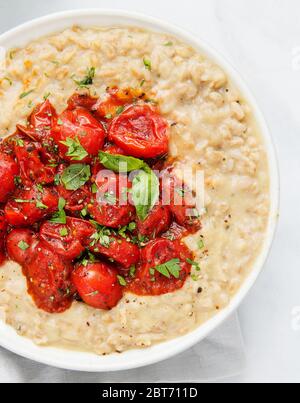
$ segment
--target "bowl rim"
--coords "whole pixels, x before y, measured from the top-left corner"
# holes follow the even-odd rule
[[[167,33],[176,37],[208,56],[211,60],[220,65],[241,92],[251,107],[265,144],[268,158],[270,179],[270,201],[271,199],[269,222],[265,240],[261,252],[257,258],[250,273],[227,307],[193,331],[183,336],[143,349],[130,350],[120,354],[112,354],[105,356],[97,356],[96,354],[72,351],[51,347],[37,346],[30,340],[18,335],[10,326],[0,320],[0,345],[8,350],[28,359],[58,368],[90,372],[104,372],[125,370],[137,368],[160,362],[183,352],[205,338],[235,312],[254,284],[262,270],[271,249],[277,226],[279,210],[279,196],[280,192],[278,160],[274,144],[265,120],[254,97],[239,73],[223,55],[201,38],[171,23],[139,13],[116,9],[91,8],[64,11],[43,16],[24,23],[0,35],[0,47],[7,43],[22,46],[36,37],[35,33],[39,31],[39,37],[49,34],[54,33],[78,23],[83,26],[94,26],[99,18],[99,25],[106,25],[101,19],[105,18],[115,20],[115,25],[121,25],[126,26],[135,25],[149,30]],[[56,25],[57,29],[49,28]]]

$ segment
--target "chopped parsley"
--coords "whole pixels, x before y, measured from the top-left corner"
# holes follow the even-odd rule
[[[64,198],[60,197],[59,199],[58,206],[58,210],[52,217],[49,221],[54,222],[52,223],[66,224],[67,220],[66,215],[64,208],[66,204],[66,200]]]
[[[164,46],[169,47],[169,46],[173,46],[173,42],[171,41],[167,41],[169,42],[164,43]]]
[[[49,92],[45,94],[43,98],[45,101],[51,96],[51,93]]]
[[[198,242],[198,247],[199,249],[203,249],[205,245],[204,244],[203,238],[202,240],[201,238]]]
[[[48,209],[48,206],[44,204],[39,200],[37,200],[36,203],[36,207],[39,209]]]
[[[68,230],[65,226],[64,228],[61,228],[59,232],[62,237],[66,237],[68,234]]]
[[[112,241],[110,237],[111,233],[111,230],[105,227],[100,227],[99,225],[98,231],[94,233],[91,237],[92,241],[90,245],[93,246],[94,246],[98,243],[100,243],[100,245],[106,248],[109,248],[110,246],[111,241]]]
[[[199,263],[192,260],[188,258],[187,260],[186,258],[186,262],[194,267],[195,267],[196,271],[200,271],[201,269]]]
[[[145,58],[144,57],[143,61],[145,68],[150,71],[152,70],[152,64],[150,60]]]
[[[73,79],[76,84],[77,84],[79,88],[86,88],[94,83],[93,82],[93,81],[95,77],[95,73],[96,71],[95,67],[90,67],[92,68],[88,68],[87,71],[86,76],[81,80],[77,80]]]
[[[19,99],[22,99],[26,97],[32,93],[33,91],[34,93],[34,89],[28,91],[26,92],[22,92],[24,93],[20,94]]]
[[[119,275],[117,275],[118,280],[120,285],[122,286],[126,286],[127,284],[126,280],[124,279],[125,278]]]
[[[124,110],[124,106],[119,106],[118,108],[117,106],[116,113],[117,115],[121,114]]]
[[[72,161],[81,161],[88,156],[88,154],[79,141],[78,138],[74,139],[70,138],[67,138],[66,141],[59,142],[67,147],[68,147],[68,152],[67,150],[66,156],[70,157]]]
[[[136,265],[135,267],[134,265],[130,267],[129,271],[129,275],[131,278],[135,277],[136,271]]]
[[[29,247],[29,245],[23,240],[22,240],[18,243],[18,247],[23,251],[27,250]]]
[[[180,274],[180,272],[182,269],[180,265],[180,259],[176,258],[169,261],[165,263],[149,269],[149,271],[152,276],[154,275],[156,271],[168,278],[172,278],[170,277],[172,276],[176,278],[179,278]]]

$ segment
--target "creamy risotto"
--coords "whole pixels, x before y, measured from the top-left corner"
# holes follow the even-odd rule
[[[0,310],[2,320],[15,328],[18,333],[41,345],[52,345],[104,354],[148,346],[186,334],[205,322],[228,304],[249,273],[264,241],[269,215],[269,178],[266,151],[247,102],[219,67],[187,45],[172,37],[134,28],[74,28],[30,43],[25,48],[8,50],[4,68],[0,69],[0,137],[14,133],[17,124],[26,124],[26,119],[35,106],[48,98],[59,113],[66,108],[66,101],[76,90],[75,78],[84,76],[91,66],[95,66],[95,77],[89,91],[94,96],[102,94],[108,86],[141,88],[157,100],[162,114],[169,124],[171,133],[170,152],[179,165],[203,170],[205,177],[205,208],[201,217],[202,227],[198,233],[187,237],[184,241],[195,254],[202,271],[187,280],[184,287],[174,292],[158,296],[138,296],[127,292],[116,307],[109,311],[97,310],[76,300],[68,311],[58,314],[50,314],[37,308],[27,292],[26,280],[18,264],[8,261],[0,269]]]

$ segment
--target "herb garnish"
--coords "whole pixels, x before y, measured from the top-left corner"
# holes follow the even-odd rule
[[[152,70],[152,64],[150,60],[145,58],[144,57],[143,61],[145,68],[150,71]]]
[[[122,286],[126,286],[127,284],[126,280],[124,279],[125,278],[119,275],[117,275],[118,280],[120,285]]]
[[[113,155],[100,151],[99,156],[100,161],[106,168],[116,172],[126,173],[128,172],[139,171],[133,180],[133,185],[131,191],[132,197],[138,216],[141,220],[145,220],[151,210],[159,199],[159,180],[155,174],[145,162],[137,158],[118,155]]]
[[[64,198],[60,197],[59,199],[58,206],[58,210],[49,221],[54,222],[52,223],[66,224],[67,220],[66,218],[66,214],[64,208],[66,204],[66,200]]]
[[[180,272],[182,269],[180,265],[180,259],[176,258],[169,261],[165,263],[149,269],[150,274],[153,276],[155,273],[155,271],[159,272],[159,273],[168,278],[171,278],[171,276],[176,277],[174,278],[178,279],[180,275]]]
[[[70,157],[72,161],[81,161],[88,156],[88,154],[79,141],[78,138],[74,139],[70,138],[67,138],[66,141],[61,141],[59,142],[67,147],[68,147],[68,152],[67,150],[66,156]]]
[[[77,190],[81,187],[90,179],[91,173],[90,167],[89,165],[81,164],[73,164],[64,170],[61,176],[61,181],[67,190]]]
[[[23,240],[22,240],[18,243],[18,247],[23,251],[27,250],[29,247],[29,245]]]
[[[26,97],[32,93],[33,91],[34,93],[34,89],[33,89],[31,90],[30,90],[21,94],[19,97],[19,99],[22,99]]]
[[[88,88],[88,86],[92,85],[95,77],[95,73],[96,71],[95,67],[92,67],[87,69],[87,73],[83,80],[77,80],[73,79],[76,84],[81,88]]]

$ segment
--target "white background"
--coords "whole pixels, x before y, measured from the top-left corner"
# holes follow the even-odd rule
[[[229,59],[244,77],[257,99],[262,109],[273,134],[279,155],[282,186],[281,194],[282,200],[279,228],[271,255],[260,278],[240,308],[239,312],[246,348],[248,363],[245,372],[233,381],[258,382],[272,382],[285,381],[300,382],[300,322],[292,312],[300,311],[300,133],[300,0],[144,0],[51,0],[0,0],[0,32],[4,31],[34,17],[65,9],[95,7],[116,8],[142,12],[177,24],[209,42]]]

